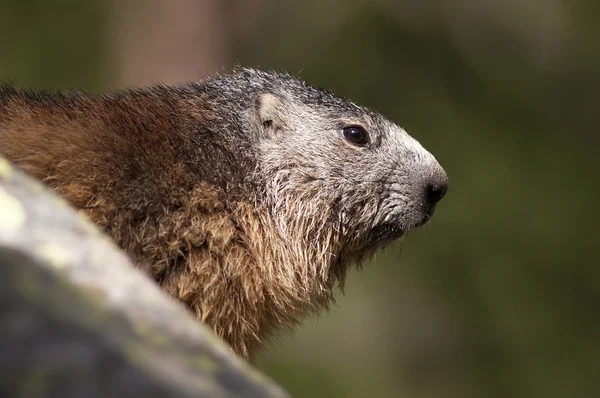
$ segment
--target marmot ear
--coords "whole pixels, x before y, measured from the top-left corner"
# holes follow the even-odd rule
[[[281,108],[281,100],[277,95],[270,93],[259,94],[257,108],[257,114],[259,122],[267,133],[272,134],[282,129],[284,123],[283,122]]]

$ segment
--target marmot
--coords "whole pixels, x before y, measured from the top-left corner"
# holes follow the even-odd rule
[[[335,285],[343,285],[348,267],[359,263],[378,249],[428,221],[447,188],[447,175],[436,159],[398,125],[379,114],[285,73],[239,68],[229,74],[175,87],[162,85],[98,94],[24,91],[0,85],[0,152],[29,174],[42,180],[99,226],[172,296],[186,304],[242,357],[249,359],[276,330],[289,329],[307,314],[328,307]]]

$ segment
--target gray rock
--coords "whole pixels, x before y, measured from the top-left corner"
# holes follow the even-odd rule
[[[105,397],[285,397],[285,393],[248,365],[234,356],[231,351],[181,305],[165,295],[153,281],[132,265],[128,258],[89,222],[39,183],[26,176],[0,156],[0,307],[0,397],[58,397],[62,398]]]

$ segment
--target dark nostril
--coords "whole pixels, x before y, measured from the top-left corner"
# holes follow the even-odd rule
[[[448,185],[445,181],[444,183],[432,183],[427,186],[427,200],[431,203],[436,203],[440,201],[444,197],[448,189]]]

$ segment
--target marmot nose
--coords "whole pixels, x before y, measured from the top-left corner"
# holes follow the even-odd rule
[[[446,181],[446,183],[440,184],[431,183],[427,186],[426,193],[428,202],[432,204],[439,202],[445,195],[448,189],[448,185]]]
[[[429,204],[435,204],[441,200],[444,197],[448,190],[448,179],[445,172],[438,172],[433,175],[428,183],[426,187],[426,198]]]

